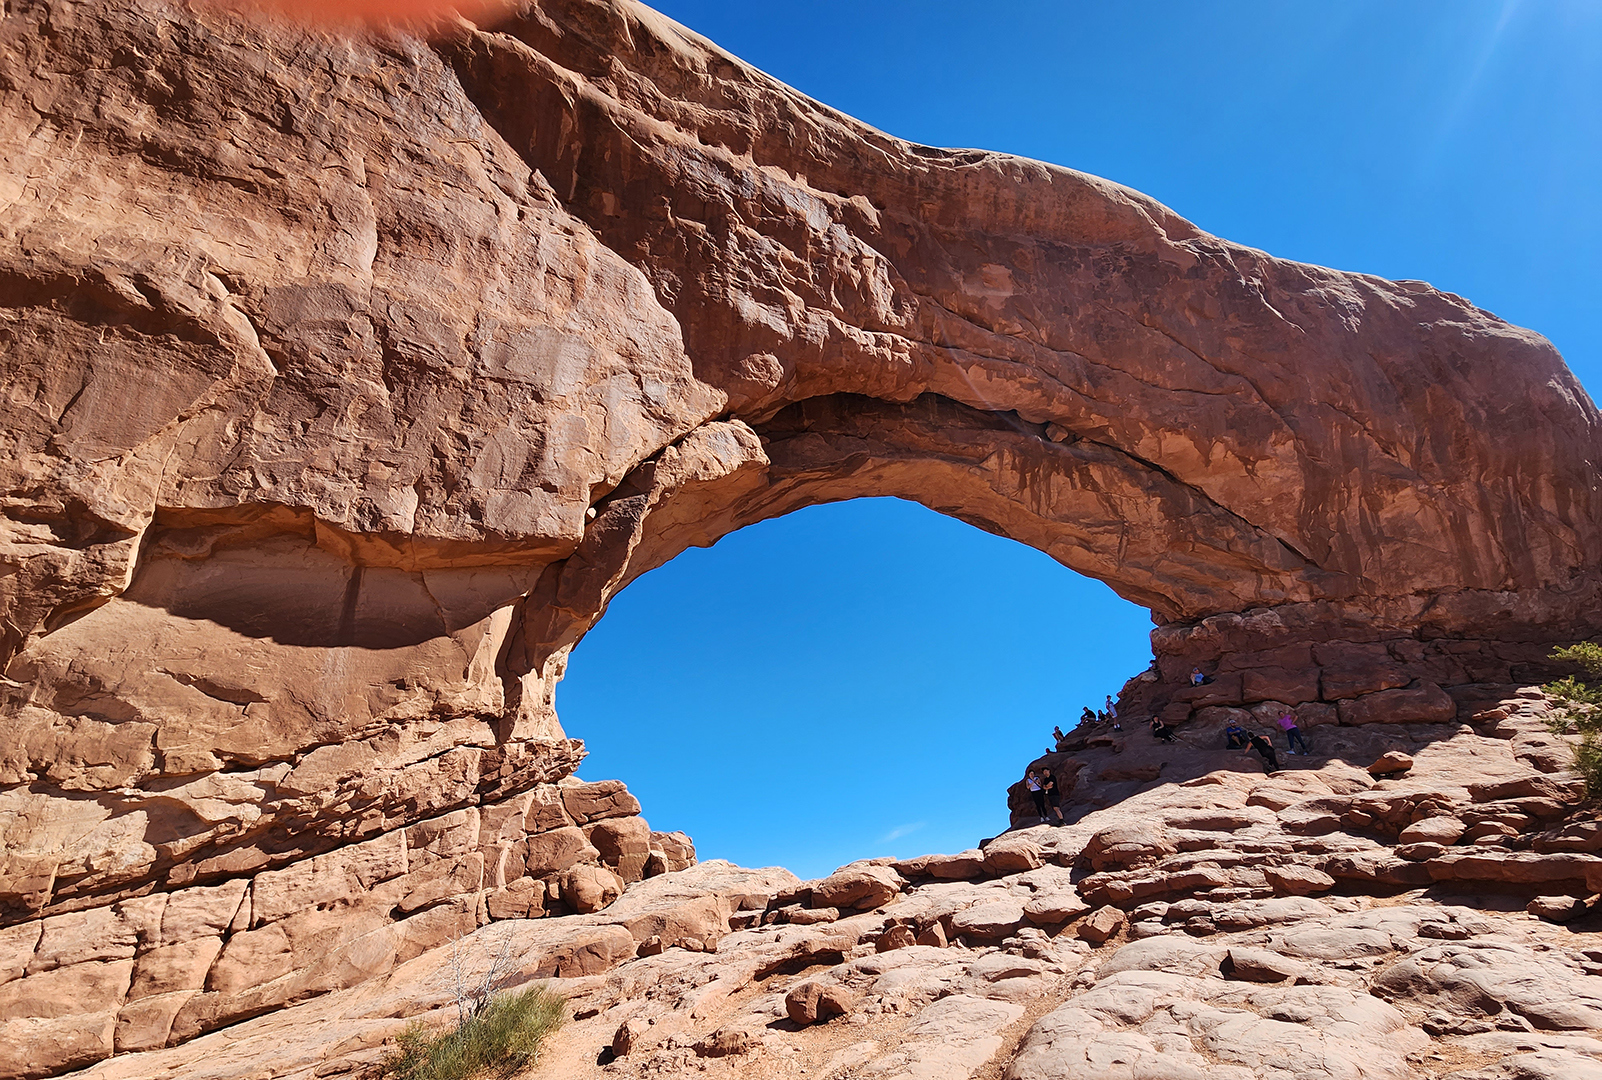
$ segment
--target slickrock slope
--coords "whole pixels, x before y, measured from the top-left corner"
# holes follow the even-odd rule
[[[1537,691],[1524,691],[1448,737],[1424,726],[1398,725],[1389,738],[1414,750],[1408,771],[1382,779],[1322,754],[1269,777],[1236,758],[1183,783],[1155,783],[1066,827],[1024,827],[970,852],[853,864],[817,882],[714,862],[645,880],[599,914],[499,922],[370,981],[171,1049],[118,1057],[76,1075],[97,1080],[371,1077],[409,1017],[442,1026],[454,1020],[452,955],[466,959],[471,984],[508,942],[517,961],[510,985],[543,978],[570,998],[574,1018],[527,1075],[592,1080],[686,1075],[821,1080],[909,1077],[966,1080],[1429,1078],[1459,1080],[1589,1080],[1602,1075],[1602,911],[1579,902],[1602,888],[1602,830],[1571,776],[1533,766],[1525,743],[1550,707]],[[1185,745],[1164,750],[1178,765],[1192,764],[1202,751]]]
[[[1467,688],[1537,679],[1550,644],[1602,632],[1596,410],[1545,340],[1432,288],[1289,263],[1205,234],[1146,197],[1096,178],[999,154],[915,147],[811,102],[646,8],[621,0],[528,2],[497,27],[455,23],[432,41],[393,28],[340,34],[165,0],[11,0],[0,23],[0,717],[0,1037],[15,1071],[46,1072],[176,1041],[382,975],[469,925],[545,910],[592,914],[627,885],[692,860],[686,839],[651,832],[625,794],[574,782],[583,747],[558,725],[551,700],[569,651],[634,576],[743,525],[827,499],[897,494],[1033,545],[1153,609],[1156,668],[1125,690],[1125,708],[1209,726],[1229,709],[1294,707],[1307,725],[1454,724]],[[1216,678],[1198,691],[1183,684],[1197,662]]]

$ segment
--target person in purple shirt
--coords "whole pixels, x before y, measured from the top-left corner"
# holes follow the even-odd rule
[[[1304,756],[1310,753],[1308,745],[1300,732],[1294,712],[1286,711],[1278,720],[1279,725],[1285,733],[1287,740],[1287,748],[1291,754],[1299,754]],[[1298,745],[1301,749],[1297,750]]]

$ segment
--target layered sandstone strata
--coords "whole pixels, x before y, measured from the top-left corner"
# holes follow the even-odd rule
[[[1526,689],[1498,700],[1474,726],[1391,725],[1389,739],[1413,752],[1387,754],[1377,776],[1338,757],[1303,762],[1275,776],[1190,744],[1165,749],[1176,760],[1203,762],[1183,783],[1149,783],[1066,827],[1024,827],[964,853],[856,862],[814,882],[712,862],[640,882],[604,911],[486,925],[461,943],[408,959],[392,973],[167,1049],[119,1056],[78,1074],[94,1080],[373,1077],[409,1017],[443,1027],[455,1019],[453,964],[475,980],[505,947],[515,957],[509,983],[541,978],[569,998],[573,1022],[543,1050],[536,1075],[588,1078],[714,1077],[1077,1080],[1136,1076],[1268,1080],[1289,1076],[1399,1080],[1586,1080],[1602,1069],[1602,908],[1583,901],[1602,887],[1602,832],[1572,778],[1533,752],[1552,703]]]
[[[1550,643],[1598,631],[1597,411],[1545,340],[1432,288],[1288,263],[1205,234],[1153,200],[1095,177],[998,154],[916,147],[829,111],[629,0],[526,2],[496,27],[456,23],[433,41],[393,28],[342,34],[163,0],[16,0],[0,23],[0,207],[0,716],[0,921],[21,942],[56,917],[118,919],[194,889],[252,890],[264,874],[331,865],[455,815],[498,813],[572,774],[582,750],[556,723],[551,697],[569,651],[626,583],[688,547],[811,502],[896,494],[1033,545],[1153,610],[1158,672],[1128,703],[1190,711],[1279,702],[1353,723],[1445,718],[1453,688],[1526,678]],[[1175,691],[1192,663],[1216,669],[1215,699]],[[211,978],[197,945],[185,986]]]
[[[0,933],[0,1076],[43,1076],[124,1053],[155,1049],[335,990],[358,985],[496,920],[585,915],[609,906],[632,883],[694,865],[693,847],[682,833],[654,833],[639,815],[639,804],[618,781],[585,784],[569,778],[485,806],[474,805],[399,828],[273,869],[233,876],[216,885],[176,887],[14,923]]]

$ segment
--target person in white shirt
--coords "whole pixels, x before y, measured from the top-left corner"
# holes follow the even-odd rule
[[[1048,818],[1046,792],[1040,779],[1032,768],[1026,772],[1025,781],[1026,788],[1033,800],[1039,817],[1043,824]]]

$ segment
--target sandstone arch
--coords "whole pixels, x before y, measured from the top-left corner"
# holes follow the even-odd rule
[[[1432,287],[1289,263],[1203,233],[1157,202],[1101,179],[1000,154],[914,147],[802,97],[640,5],[548,0],[495,29],[458,26],[432,44],[395,30],[358,39],[153,4],[18,3],[0,31],[6,223],[0,232],[5,490],[0,636],[7,742],[0,750],[0,814],[7,823],[0,898],[8,922],[189,886],[211,887],[527,790],[573,772],[580,754],[549,708],[566,653],[627,581],[691,545],[810,503],[867,494],[898,494],[1029,543],[1154,610],[1162,676],[1151,702],[1190,708],[1171,681],[1196,660],[1235,666],[1226,694],[1327,700],[1317,648],[1347,642],[1383,652],[1385,691],[1505,678],[1555,641],[1594,634],[1602,533],[1596,410],[1548,342]]]

